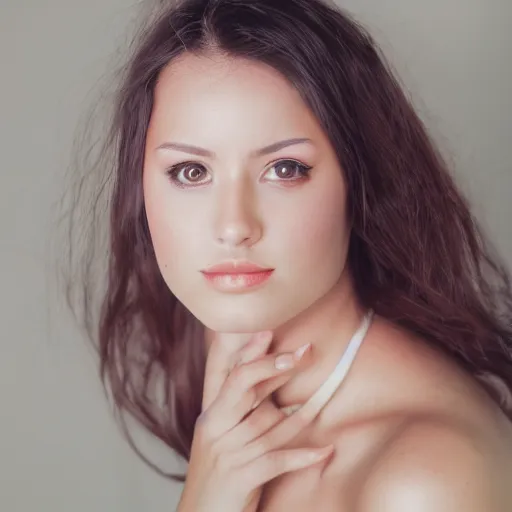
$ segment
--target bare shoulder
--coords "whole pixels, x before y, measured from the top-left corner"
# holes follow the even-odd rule
[[[360,512],[397,512],[413,510],[417,512],[429,511],[444,512],[459,510],[467,512],[504,512],[512,510],[512,473],[510,465],[499,452],[483,438],[446,419],[434,418],[407,421],[374,463],[365,480],[358,498]]]
[[[379,372],[379,380],[388,384],[379,399],[383,409],[400,410],[406,418],[372,462],[358,494],[359,512],[444,511],[463,510],[467,512],[503,512],[512,510],[512,425],[473,377],[463,371],[451,360],[422,340],[382,320],[376,324],[375,334],[377,341],[374,355],[370,350],[369,363],[375,373]],[[372,389],[372,394],[380,392]]]

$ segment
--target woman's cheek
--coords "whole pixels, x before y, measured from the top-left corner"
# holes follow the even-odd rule
[[[305,253],[322,254],[326,255],[333,251],[338,252],[344,245],[349,236],[343,197],[336,195],[330,196],[327,191],[322,200],[318,199],[310,202],[304,202],[298,210],[300,214],[293,213],[287,217],[287,223],[290,228],[288,232],[291,238],[290,242],[294,251]]]

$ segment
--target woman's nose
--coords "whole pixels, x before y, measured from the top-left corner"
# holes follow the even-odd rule
[[[215,229],[215,235],[218,243],[228,248],[240,246],[252,246],[261,238],[262,232],[262,228],[252,187],[247,183],[241,183],[239,182],[228,185],[218,194],[216,207],[217,211]]]

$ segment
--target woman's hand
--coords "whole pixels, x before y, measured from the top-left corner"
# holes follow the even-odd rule
[[[332,451],[332,446],[325,449],[299,449],[277,450],[297,435],[314,417],[313,411],[302,409],[288,417],[269,400],[271,393],[288,381],[308,360],[310,351],[302,349],[303,353],[272,355],[266,354],[272,338],[271,332],[257,333],[240,351],[240,345],[246,341],[233,335],[218,335],[211,345],[206,366],[205,383],[203,397],[203,411],[196,423],[187,477],[178,512],[246,512],[257,509],[262,485],[279,475],[306,467],[325,459]],[[233,357],[239,354],[239,363],[231,370]],[[293,365],[282,367],[280,363],[287,363]]]

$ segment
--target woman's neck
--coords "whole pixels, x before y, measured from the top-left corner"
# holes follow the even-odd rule
[[[336,285],[321,299],[307,310],[274,331],[274,339],[269,349],[270,354],[291,351],[308,342],[312,342],[312,364],[294,377],[273,394],[274,401],[278,407],[284,407],[292,405],[305,403],[329,376],[345,351],[350,340],[360,325],[366,312],[361,306],[355,295],[353,284],[348,272],[344,272]]]

